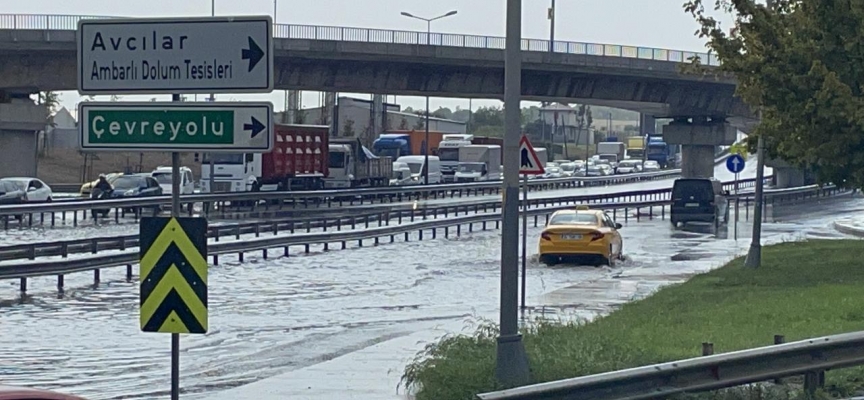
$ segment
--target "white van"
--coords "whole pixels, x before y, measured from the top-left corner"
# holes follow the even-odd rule
[[[421,182],[423,182],[424,174],[424,164],[426,156],[420,155],[400,156],[395,162],[406,163],[411,171],[412,178],[415,177]],[[441,183],[442,175],[439,156],[428,156],[429,164],[429,169],[428,173],[429,179],[429,184],[436,184]]]
[[[159,184],[162,189],[163,195],[168,195],[172,194],[172,167],[160,166],[155,169],[151,174],[151,175]],[[180,195],[194,194],[195,187],[191,169],[187,167],[180,167]]]

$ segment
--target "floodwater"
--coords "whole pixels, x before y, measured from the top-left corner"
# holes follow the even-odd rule
[[[411,241],[328,252],[313,247],[312,254],[263,260],[250,253],[242,265],[233,257],[221,257],[219,265],[210,268],[210,332],[205,335],[183,335],[181,357],[183,390],[201,396],[327,360],[435,321],[454,321],[470,316],[493,318],[497,315],[499,282],[500,231],[489,230],[452,238],[420,241],[412,234]],[[67,275],[67,292],[61,297],[54,290],[54,278],[31,279],[31,298],[21,305],[16,302],[17,281],[0,281],[0,339],[0,375],[2,384],[29,385],[83,395],[89,399],[166,398],[169,385],[170,335],[139,332],[137,281],[124,282],[122,268],[102,271],[103,284],[92,289],[90,273]],[[615,267],[545,267],[536,262],[536,238],[541,228],[529,227],[528,296],[532,312],[542,308],[563,311],[601,312],[604,306],[649,294],[663,283],[681,279],[680,275],[712,269],[747,248],[749,225],[741,222],[739,239],[698,227],[674,230],[666,220],[630,220],[622,231],[629,260]],[[864,199],[844,199],[814,215],[806,205],[787,219],[764,225],[765,243],[809,237],[837,237],[830,224],[838,216],[864,207]],[[602,283],[625,277],[650,276],[627,289]],[[595,285],[594,296],[577,295],[566,298],[567,287]],[[681,261],[671,261],[683,253],[691,253]]]

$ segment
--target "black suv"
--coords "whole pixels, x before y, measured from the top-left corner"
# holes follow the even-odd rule
[[[677,227],[678,223],[697,222],[710,222],[719,225],[721,216],[724,222],[728,222],[729,214],[727,199],[728,191],[723,191],[721,182],[715,179],[699,178],[676,179],[672,189],[672,202],[670,218],[672,224]]]

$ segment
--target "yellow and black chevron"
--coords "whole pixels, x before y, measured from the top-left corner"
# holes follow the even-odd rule
[[[147,332],[203,334],[207,332],[208,326],[207,293],[207,220],[202,218],[146,217],[141,219],[140,228],[140,316],[141,330]]]

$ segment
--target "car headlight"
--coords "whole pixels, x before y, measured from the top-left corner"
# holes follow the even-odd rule
[[[415,176],[414,175],[411,179],[414,181],[419,181],[419,177]]]

